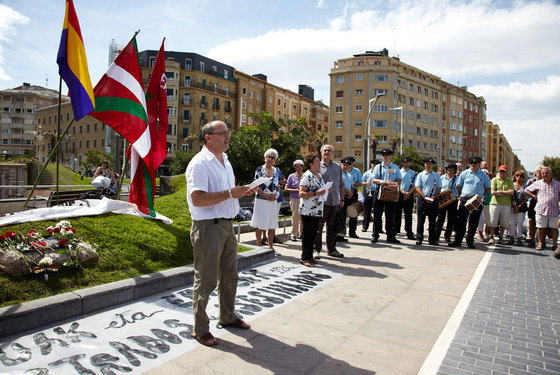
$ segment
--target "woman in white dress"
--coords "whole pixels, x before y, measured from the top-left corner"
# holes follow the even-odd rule
[[[275,231],[278,227],[277,206],[277,200],[280,189],[279,180],[279,169],[274,166],[278,157],[278,152],[272,148],[265,151],[264,156],[265,164],[257,167],[255,173],[255,180],[261,177],[267,177],[271,178],[270,182],[259,185],[256,191],[256,198],[254,204],[254,211],[250,225],[256,229],[256,238],[257,246],[261,246],[263,242],[263,236],[266,232],[266,237],[270,239],[274,239]],[[273,249],[273,241],[268,241],[268,247]]]

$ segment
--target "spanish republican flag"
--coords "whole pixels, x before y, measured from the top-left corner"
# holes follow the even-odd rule
[[[94,95],[89,75],[86,56],[83,41],[79,24],[72,0],[66,0],[66,7],[62,33],[57,58],[57,63],[59,66],[59,74],[68,87],[74,116],[77,121],[91,112],[95,106],[95,102]]]

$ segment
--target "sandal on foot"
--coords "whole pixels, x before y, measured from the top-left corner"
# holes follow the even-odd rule
[[[319,261],[315,258],[311,258],[310,260],[313,264],[317,264],[318,262]]]
[[[314,265],[312,261],[310,260],[300,260],[300,263],[305,266],[309,267],[313,267]]]
[[[201,344],[208,347],[217,345],[218,343],[217,339],[209,332],[205,333],[205,334],[198,336],[192,332],[191,336],[194,338]]]
[[[250,325],[241,319],[239,318],[238,318],[232,323],[226,324],[222,323],[218,323],[223,327],[231,327],[243,329],[250,329]]]
[[[543,250],[543,245],[539,243],[536,248],[536,250]]]

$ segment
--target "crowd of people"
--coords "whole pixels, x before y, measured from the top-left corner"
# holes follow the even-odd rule
[[[497,176],[492,176],[485,161],[477,156],[470,157],[468,166],[463,169],[462,163],[449,163],[436,170],[436,160],[431,157],[424,158],[424,171],[411,170],[412,158],[402,157],[400,167],[392,162],[393,150],[381,149],[382,160],[371,160],[369,169],[362,174],[354,165],[355,158],[348,156],[338,161],[333,160],[334,148],[331,144],[324,144],[320,155],[309,153],[303,160],[293,161],[295,172],[289,175],[285,188],[289,192],[293,224],[290,236],[292,241],[302,240],[301,263],[310,267],[317,263],[323,249],[323,231],[328,255],[341,258],[345,256],[337,249],[337,242],[344,242],[357,237],[358,213],[363,215],[362,232],[367,232],[372,223],[371,243],[378,243],[381,234],[385,234],[387,243],[398,244],[403,220],[405,237],[421,246],[424,242],[427,228],[427,244],[440,247],[441,235],[449,247],[461,247],[464,241],[469,248],[475,248],[475,238],[491,245],[496,241],[503,244],[523,246],[525,216],[528,215],[528,228],[525,245],[540,250],[544,248],[547,233],[552,243],[553,249],[557,248],[559,183],[551,178],[550,167],[539,166],[534,178],[527,181],[525,171],[519,169],[510,178],[507,166],[500,165]],[[255,215],[251,224],[256,230],[258,246],[260,233],[264,229],[258,222],[270,222],[271,227],[277,228],[277,218],[272,209],[263,214],[258,211],[260,192],[269,189],[279,192],[282,185],[278,183],[272,170],[262,174],[263,168],[277,159],[277,151],[270,149],[265,154],[265,166],[256,167],[255,179],[265,176],[272,178],[269,185],[263,184],[258,188],[255,203]],[[412,225],[414,208],[416,208],[416,229]],[[254,220],[264,214],[269,216],[266,220]],[[277,195],[267,198],[273,201]]]
[[[371,243],[376,244],[384,233],[389,244],[398,244],[402,220],[404,215],[404,235],[418,245],[423,245],[426,219],[428,223],[428,245],[439,246],[441,232],[449,247],[461,247],[464,239],[469,248],[475,248],[475,235],[492,245],[496,237],[508,244],[522,246],[525,215],[529,217],[526,245],[543,251],[547,235],[552,242],[555,257],[560,260],[560,250],[557,243],[560,190],[560,182],[553,180],[550,167],[540,166],[532,179],[527,180],[524,170],[515,171],[512,179],[505,164],[499,167],[497,176],[492,178],[484,161],[479,156],[472,156],[464,170],[461,163],[450,163],[435,171],[436,160],[430,157],[424,159],[424,170],[417,173],[410,169],[411,158],[402,158],[402,168],[391,162],[393,150],[381,149],[382,161],[371,160],[369,169],[362,174],[353,164],[356,160],[351,156],[334,161],[334,147],[328,143],[321,146],[320,155],[312,152],[293,162],[294,171],[286,180],[276,165],[279,155],[276,149],[268,149],[264,154],[264,164],[257,166],[255,173],[256,187],[236,186],[234,172],[225,152],[229,147],[230,132],[223,121],[212,121],[202,128],[204,146],[189,164],[185,173],[187,182],[187,199],[192,219],[191,236],[194,259],[193,308],[194,324],[192,336],[203,345],[212,346],[219,343],[210,331],[206,309],[210,295],[217,286],[219,299],[219,325],[249,330],[249,325],[234,313],[237,280],[237,242],[231,221],[239,211],[239,198],[255,194],[254,209],[251,225],[255,230],[257,245],[274,249],[275,231],[278,227],[278,214],[283,188],[289,193],[293,224],[290,239],[295,242],[301,239],[301,264],[311,268],[319,262],[323,248],[323,231],[325,227],[327,255],[341,259],[345,256],[337,249],[337,242],[357,238],[358,213],[363,213],[362,232],[367,232],[372,223]],[[414,206],[416,206],[417,223],[415,233],[412,226]]]

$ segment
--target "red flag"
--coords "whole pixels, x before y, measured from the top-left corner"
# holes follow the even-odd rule
[[[138,206],[139,210],[151,216],[155,216],[154,204],[155,169],[151,168],[154,164],[151,159],[151,138],[148,126],[148,118],[146,108],[146,102],[135,36],[121,52],[95,87],[94,91],[96,103],[96,109],[90,114],[111,127],[131,143],[131,181],[129,202],[134,203]]]
[[[147,88],[146,94],[148,119],[150,131],[152,160],[154,170],[158,168],[167,156],[167,140],[166,136],[168,128],[167,95],[166,88],[166,74],[165,65],[164,38],[154,64]]]

